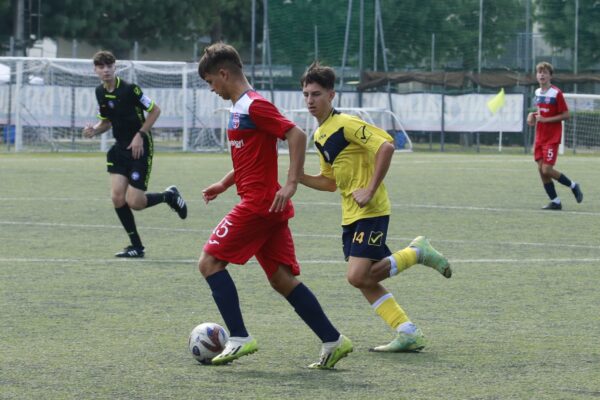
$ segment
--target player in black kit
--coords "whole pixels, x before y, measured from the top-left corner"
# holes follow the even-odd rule
[[[150,130],[160,115],[160,108],[144,94],[139,86],[127,82],[116,76],[116,59],[110,51],[99,51],[93,56],[94,70],[103,83],[96,88],[96,97],[99,107],[98,118],[101,120],[94,125],[88,124],[83,130],[83,135],[89,138],[101,134],[111,128],[116,142],[107,152],[107,169],[111,178],[111,197],[116,212],[132,243],[114,256],[121,257],[136,258],[144,257],[144,247],[139,236],[131,209],[140,210],[165,202],[184,220],[187,215],[187,206],[176,186],[170,186],[161,193],[146,193],[152,168],[153,142]]]

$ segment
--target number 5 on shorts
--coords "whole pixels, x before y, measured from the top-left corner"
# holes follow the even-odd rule
[[[230,222],[225,218],[217,225],[213,231],[213,234],[220,238],[224,237],[228,234],[229,230],[229,226],[232,226],[232,223]]]

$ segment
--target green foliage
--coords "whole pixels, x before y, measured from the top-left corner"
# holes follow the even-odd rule
[[[13,25],[13,15],[11,5],[11,0],[0,0],[0,39],[4,40],[12,35]]]
[[[346,9],[339,0],[323,2],[317,2],[304,0],[296,1],[289,1],[280,0],[269,2],[269,18],[270,38],[273,55],[273,62],[277,64],[308,65],[317,57],[325,64],[341,65],[346,19]],[[352,47],[356,50],[357,36],[357,16],[358,10],[355,5],[353,30]],[[317,37],[318,47],[315,52],[315,28]]]
[[[575,1],[549,0],[536,0],[536,20],[541,26],[541,31],[550,44],[560,49],[574,49],[575,35]],[[578,44],[578,67],[580,71],[591,67],[600,61],[600,27],[600,3],[596,0],[579,0],[579,21]]]
[[[479,9],[479,0],[458,0],[439,2],[425,2],[414,0],[403,2],[402,7],[395,6],[395,1],[385,0],[381,3],[384,8],[384,25],[386,29],[386,41],[390,38],[389,44],[393,65],[398,65],[403,60],[411,65],[420,67],[429,65],[431,50],[432,34],[435,34],[436,57],[441,65],[449,64],[466,69],[476,69],[478,65]],[[513,16],[520,15],[520,4],[519,0],[505,0],[483,3],[482,57],[494,57],[504,54],[504,45],[524,24],[524,20]]]
[[[104,154],[0,155],[0,365],[1,399],[339,399],[537,399],[598,399],[599,280],[600,190],[597,185],[598,157],[560,156],[558,167],[581,184],[586,198],[578,205],[567,188],[556,186],[565,208],[559,213],[538,210],[547,202],[532,155],[457,155],[421,153],[395,155],[385,182],[394,204],[387,244],[395,251],[421,233],[430,236],[434,245],[448,256],[455,272],[449,281],[428,268],[416,266],[383,283],[426,334],[430,344],[421,354],[375,354],[368,347],[385,343],[394,336],[355,288],[347,284],[341,252],[339,194],[299,188],[295,196],[296,216],[291,222],[304,283],[316,294],[333,323],[355,342],[355,352],[340,362],[337,371],[311,371],[305,367],[318,358],[319,342],[284,299],[271,289],[257,263],[228,267],[238,288],[246,322],[261,350],[226,367],[201,367],[187,351],[187,335],[196,324],[206,321],[222,322],[208,287],[197,270],[197,258],[211,230],[238,199],[232,188],[207,206],[201,201],[201,190],[227,173],[232,165],[228,155],[156,153],[150,188],[153,192],[176,183],[189,204],[189,218],[182,221],[163,204],[134,214],[148,253],[144,260],[119,260],[111,256],[128,240],[112,209]],[[307,157],[306,172],[317,173],[319,162],[314,154]],[[281,171],[287,171],[286,155],[281,157]]]
[[[59,36],[84,40],[96,45],[113,50],[119,58],[127,54],[136,40],[143,48],[161,45],[180,46],[189,45],[200,37],[210,33],[212,41],[221,39],[238,41],[249,32],[249,8],[243,0],[231,0],[224,4],[216,0],[204,1],[200,3],[190,1],[168,0],[121,1],[101,2],[90,0],[49,0],[43,2],[44,22],[44,34],[50,36]],[[238,9],[244,11],[236,13]],[[229,29],[230,25],[236,29]]]
[[[432,34],[435,34],[436,58],[439,65],[447,64],[466,69],[477,69],[477,57],[479,25],[479,0],[458,0],[431,2],[415,0],[403,1],[400,6],[396,0],[382,0],[381,4],[386,52],[390,69],[421,68],[429,66],[431,51]],[[325,2],[271,0],[269,9],[271,36],[275,63],[309,64],[315,57],[315,26],[318,32],[319,58],[327,64],[341,65],[346,25],[348,0],[332,0]],[[524,8],[520,0],[503,0],[484,3],[483,40],[483,56],[493,58],[505,53],[504,45],[518,30],[524,30]],[[378,59],[376,65],[374,58],[374,2],[366,1],[364,13],[364,52],[363,57],[365,69],[383,70],[382,46],[377,44]],[[351,18],[347,65],[357,67],[359,55],[359,21],[360,15],[359,2],[354,1]]]
[[[107,1],[81,0],[43,0],[42,5],[42,35],[87,41],[96,46],[113,50],[119,58],[127,57],[135,40],[144,49],[160,46],[190,48],[202,38],[202,44],[223,40],[237,47],[245,59],[249,58],[251,35],[251,2],[247,0],[205,0],[198,2],[185,0]],[[381,0],[382,15],[388,63],[391,70],[426,69],[431,68],[432,35],[435,35],[435,67],[474,70],[478,65],[479,0],[418,1]],[[268,0],[270,36],[273,64],[293,65],[295,77],[317,57],[327,64],[342,65],[348,0]],[[483,1],[482,61],[499,59],[514,48],[507,48],[517,42],[517,34],[525,31],[525,0],[487,1]],[[555,48],[572,50],[574,45],[574,2],[559,0],[534,0],[534,17],[546,39]],[[580,70],[591,68],[600,61],[600,4],[594,0],[580,0],[578,62]],[[374,44],[374,0],[364,1],[364,44],[362,57],[363,69],[370,70],[383,70],[383,50],[379,43]],[[360,62],[359,1],[353,1],[346,65],[356,69]],[[5,42],[12,33],[14,1],[0,0],[0,39]],[[256,39],[261,53],[263,0],[256,0]]]

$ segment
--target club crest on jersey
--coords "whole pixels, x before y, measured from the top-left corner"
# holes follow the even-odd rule
[[[372,135],[372,133],[368,131],[366,126],[362,125],[359,129],[356,130],[354,134],[356,138],[360,140],[362,143],[366,143]]]
[[[232,125],[233,129],[238,129],[240,126],[240,114],[236,112],[234,112],[232,116]]]
[[[108,104],[109,108],[114,109],[115,106],[113,101],[111,100],[107,102],[109,103]]]
[[[133,171],[131,174],[131,179],[134,181],[138,181],[140,178],[140,173],[136,171]]]

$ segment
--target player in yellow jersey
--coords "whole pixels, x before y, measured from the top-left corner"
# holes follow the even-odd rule
[[[319,126],[314,134],[314,143],[320,156],[320,173],[316,175],[303,174],[299,182],[315,190],[332,191],[339,190],[342,200],[342,237],[344,257],[348,261],[347,278],[350,284],[359,289],[375,311],[398,334],[389,344],[375,347],[371,351],[392,352],[419,351],[425,347],[425,338],[420,329],[411,321],[390,292],[383,287],[380,282],[418,263],[434,268],[446,278],[450,278],[452,273],[448,260],[430,245],[429,240],[422,236],[415,238],[409,246],[392,254],[386,243],[386,239],[391,207],[387,191],[383,181],[388,170],[394,153],[393,139],[387,132],[356,117],[338,112],[333,107],[335,76],[333,69],[315,62],[307,70],[301,79],[305,102],[310,113],[317,119]]]

